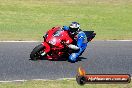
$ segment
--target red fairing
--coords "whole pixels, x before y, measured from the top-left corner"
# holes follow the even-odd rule
[[[67,43],[67,44],[71,44],[73,41],[70,37],[68,33],[68,31],[65,31],[60,28],[62,27],[54,27],[48,31],[46,37],[45,35],[45,40],[42,44],[45,46],[45,50],[44,50],[47,54],[49,51],[53,51],[56,53],[53,53],[51,57],[53,57],[62,56],[60,55],[64,53],[62,52],[58,51],[64,48],[64,46],[61,42],[63,41]]]
[[[50,47],[46,42],[42,42],[42,45],[46,47],[45,48],[44,52],[48,53],[50,51]]]

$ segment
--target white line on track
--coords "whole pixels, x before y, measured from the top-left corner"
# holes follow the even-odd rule
[[[132,40],[99,40],[100,41],[124,41],[122,42],[132,41]],[[98,41],[98,40],[97,40],[97,41]]]
[[[18,42],[26,42],[24,43],[28,42],[26,43],[31,42],[43,42],[41,41],[0,41],[1,42],[8,42],[6,43],[11,42],[15,42],[13,43]],[[123,42],[132,41],[132,40],[93,40],[96,41],[122,41]]]
[[[6,43],[11,42],[42,42],[40,41],[0,41],[1,42],[8,42]]]
[[[54,81],[51,79],[33,79],[29,80],[16,80],[4,81],[0,81],[0,83],[4,83],[17,82],[24,82],[33,80],[36,81]],[[59,79],[54,79],[57,80],[74,80],[76,78],[57,78]]]
[[[15,82],[24,82],[29,80],[12,80],[10,81],[0,81],[0,83],[4,83]]]

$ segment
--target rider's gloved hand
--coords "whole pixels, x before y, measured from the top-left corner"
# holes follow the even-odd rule
[[[63,26],[63,28],[62,29],[66,31],[70,30],[69,29],[69,27],[67,26]]]

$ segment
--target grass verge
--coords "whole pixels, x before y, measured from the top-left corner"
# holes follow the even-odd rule
[[[69,23],[73,21],[77,21],[81,24],[81,28],[87,30],[94,30],[97,34],[96,39],[99,40],[106,40],[110,39],[114,40],[119,39],[132,39],[132,25],[131,27],[132,21],[132,0],[82,0],[33,0],[0,0],[0,40],[42,40],[43,33],[45,32],[52,27],[58,25],[69,25]]]
[[[4,83],[0,83],[0,88],[132,88],[132,83],[126,84],[87,84],[83,86],[78,85],[75,80],[52,80],[50,81],[33,81],[19,82]]]

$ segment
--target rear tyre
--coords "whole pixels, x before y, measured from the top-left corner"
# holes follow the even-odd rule
[[[41,58],[42,57],[41,54],[43,53],[44,47],[41,43],[40,45],[36,46],[32,51],[30,55],[31,60],[37,60]]]

